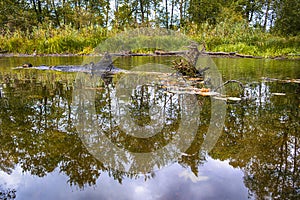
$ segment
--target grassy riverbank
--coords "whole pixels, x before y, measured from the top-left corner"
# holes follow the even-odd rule
[[[300,58],[300,37],[295,36],[291,37],[285,36],[281,36],[262,31],[261,29],[256,28],[252,28],[247,25],[243,23],[218,23],[215,27],[211,28],[209,25],[204,23],[200,27],[192,28],[198,30],[192,33],[189,33],[193,39],[199,42],[201,41],[205,41],[208,51],[217,52],[221,51],[226,52],[236,52],[241,54],[257,56],[266,57],[279,57]]]
[[[242,54],[266,57],[277,57],[279,56],[291,58],[299,58],[300,54],[300,38],[295,36],[293,37],[286,37],[274,35],[262,31],[258,29],[249,28],[241,24],[230,25],[220,24],[212,28],[205,24],[202,24],[201,27],[192,27],[184,31],[184,34],[188,35],[190,38],[200,43],[205,42],[206,48],[207,51],[220,52],[236,52]],[[80,30],[68,27],[58,29],[40,28],[35,29],[30,32],[22,32],[17,30],[13,32],[8,31],[4,34],[0,35],[0,51],[8,53],[16,53],[31,54],[36,50],[37,54],[63,54],[67,53],[76,54],[87,54],[92,53],[94,48],[106,39],[112,37],[119,32],[116,30],[108,30],[104,28],[84,28]]]
[[[77,30],[70,27],[67,27],[58,29],[40,28],[35,29],[30,32],[24,32],[17,30],[12,33],[8,31],[4,34],[0,36],[0,45],[1,51],[7,51],[7,53],[15,53],[32,54],[35,50],[39,54],[63,54],[67,53],[78,54],[84,54],[92,52],[94,47],[95,47],[100,43],[107,38],[108,35],[106,29],[98,28],[100,29],[88,28],[84,28],[80,30]]]

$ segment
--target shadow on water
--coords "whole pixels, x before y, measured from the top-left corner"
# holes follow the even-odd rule
[[[300,105],[300,84],[275,81],[265,81],[260,78],[266,76],[282,79],[300,78],[299,64],[294,61],[275,61],[271,64],[264,60],[246,60],[214,59],[222,72],[225,80],[232,79],[241,80],[247,87],[244,95],[248,97],[246,101],[227,102],[227,108],[226,119],[223,133],[212,151],[208,155],[200,149],[205,138],[210,121],[211,98],[199,96],[200,108],[200,119],[195,137],[189,146],[176,162],[184,168],[190,169],[197,179],[199,175],[201,168],[210,159],[228,161],[231,166],[243,171],[243,181],[249,192],[249,198],[296,199],[300,197],[300,137],[299,133]],[[142,175],[123,172],[108,167],[92,155],[86,148],[79,136],[74,123],[71,106],[76,74],[70,73],[24,70],[17,71],[11,70],[11,66],[17,66],[23,61],[13,58],[5,58],[10,61],[0,67],[0,172],[10,175],[19,166],[23,172],[42,178],[57,170],[68,177],[66,182],[81,189],[95,185],[104,173],[121,183],[137,179]],[[101,82],[96,90],[95,106],[99,122],[103,124],[106,135],[114,144],[131,151],[152,152],[164,146],[174,137],[174,131],[178,128],[180,107],[176,99],[158,92],[156,98],[150,95],[154,92],[151,88],[144,86],[132,92],[131,116],[137,124],[144,125],[150,124],[149,106],[155,101],[159,101],[165,105],[165,113],[164,129],[156,137],[137,139],[120,131],[107,131],[107,126],[112,120],[111,106],[113,94],[115,89],[114,82],[108,85]],[[8,188],[4,185],[0,185],[0,198],[14,199],[18,194],[18,189]],[[144,180],[155,179],[156,172],[143,174]],[[78,64],[80,59],[74,57],[75,61],[56,61],[53,63]],[[143,61],[125,60],[117,64],[125,62],[127,66]],[[179,196],[184,197],[189,191],[184,189]],[[43,60],[38,63],[48,61]],[[282,69],[282,65],[287,66]]]

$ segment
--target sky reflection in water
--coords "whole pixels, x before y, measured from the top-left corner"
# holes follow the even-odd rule
[[[50,173],[46,177],[40,178],[26,173],[22,173],[22,169],[18,165],[11,175],[0,172],[0,184],[6,183],[6,188],[13,188],[17,190],[17,199],[43,199],[47,200],[58,199],[105,199],[138,200],[143,199],[147,200],[160,199],[247,199],[248,195],[247,189],[243,183],[243,172],[239,169],[235,169],[226,161],[213,160],[209,157],[204,165],[199,166],[199,176],[197,177],[190,171],[175,163],[159,171],[155,172],[155,177],[145,181],[142,175],[135,180],[125,178],[121,184],[114,180],[106,173],[101,175],[101,178],[97,180],[96,186],[88,186],[83,189],[76,188],[76,186],[71,187],[68,183],[68,177],[60,173],[58,169]]]

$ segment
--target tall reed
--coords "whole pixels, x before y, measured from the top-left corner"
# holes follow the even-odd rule
[[[107,37],[107,32],[102,28],[93,28],[89,27],[78,30],[73,28],[69,26],[60,29],[54,28],[36,28],[29,32],[24,32],[17,30],[12,33],[7,29],[4,34],[0,35],[0,50],[5,50],[12,53],[23,53],[32,54],[35,50],[40,54],[50,54],[75,53],[79,53],[87,49],[91,50]]]

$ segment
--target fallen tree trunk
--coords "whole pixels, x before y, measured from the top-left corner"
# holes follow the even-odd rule
[[[245,87],[242,82],[241,82],[237,80],[229,80],[227,81],[214,89],[214,91],[216,91],[226,85],[230,83],[235,83],[239,84],[239,85],[243,90]]]
[[[183,55],[187,53],[187,51],[168,51],[170,52],[160,51],[158,50],[154,52],[156,55],[166,56],[177,55]]]
[[[233,57],[248,58],[263,58],[261,57],[251,55],[247,55],[241,54],[234,52],[203,52],[203,54],[214,56],[224,56]]]
[[[232,56],[236,55],[236,52],[203,52],[203,54],[211,55],[218,56]]]
[[[157,50],[153,53],[134,53],[130,52],[120,53],[114,53],[110,55],[117,56],[175,56],[184,55],[188,53],[188,51],[165,51]],[[231,57],[250,58],[262,58],[262,57],[250,55],[246,55],[235,52],[215,52],[203,51],[199,54],[201,55],[220,56]]]
[[[0,54],[8,53],[8,50],[0,50]]]

